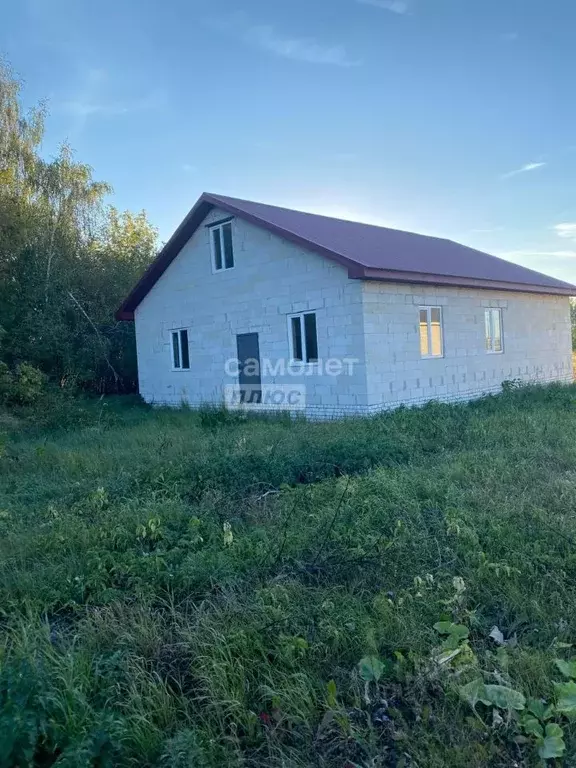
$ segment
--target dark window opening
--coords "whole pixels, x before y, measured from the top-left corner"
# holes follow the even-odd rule
[[[212,230],[212,234],[214,253],[214,267],[216,271],[221,270],[222,268],[222,252],[220,234],[220,228],[216,228]]]
[[[293,359],[299,361],[303,361],[303,349],[300,316],[291,318],[292,338],[292,345]]]
[[[172,354],[173,368],[176,370],[190,369],[189,349],[188,340],[188,331],[184,329],[179,331],[173,331],[171,335],[172,345]]]
[[[225,268],[230,270],[234,265],[233,251],[232,238],[232,225],[228,223],[222,226],[222,234],[224,246],[224,256]]]
[[[317,362],[318,358],[318,350],[316,324],[316,313],[304,314],[305,345],[306,349],[306,362]]]
[[[172,335],[173,360],[173,368],[180,368],[180,356],[179,343],[178,332],[174,332]]]
[[[290,318],[291,346],[292,360],[302,362],[313,363],[318,361],[318,347],[317,332],[316,313],[303,313]]]
[[[181,367],[184,369],[189,369],[190,367],[189,355],[188,336],[187,330],[180,330],[180,346],[182,365]]]

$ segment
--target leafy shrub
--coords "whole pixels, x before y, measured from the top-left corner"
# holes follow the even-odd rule
[[[14,376],[14,381],[12,394],[12,398],[16,403],[29,405],[35,403],[40,397],[42,393],[46,377],[38,368],[26,363],[22,363],[17,366]]]
[[[11,371],[5,363],[0,362],[0,401],[7,403],[22,405],[31,405],[37,402],[43,393],[46,377],[38,368],[26,363],[19,364],[14,371]]]

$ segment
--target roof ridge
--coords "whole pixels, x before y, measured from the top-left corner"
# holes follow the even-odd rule
[[[429,238],[439,240],[449,240],[453,242],[448,238],[437,235],[431,235],[420,232],[361,221],[354,219],[347,219],[310,211],[306,211],[294,208],[244,199],[210,193],[203,193],[212,198],[231,201],[253,205],[259,205],[278,210],[325,219],[331,221],[341,222],[347,224],[354,224],[365,227],[394,232],[400,232],[425,238]]]

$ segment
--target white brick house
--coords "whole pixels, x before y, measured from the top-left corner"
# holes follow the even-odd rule
[[[401,404],[420,404],[432,399],[451,401],[499,391],[503,381],[572,381],[572,369],[569,295],[576,295],[574,286],[446,240],[317,216],[208,194],[202,196],[116,314],[119,319],[135,321],[140,391],[146,402],[176,405],[250,401],[248,408],[304,408],[309,415],[322,417],[350,413],[369,413]]]

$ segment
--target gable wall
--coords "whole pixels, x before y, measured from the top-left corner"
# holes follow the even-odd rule
[[[262,375],[263,384],[305,385],[308,408],[322,415],[367,406],[367,393],[364,360],[362,285],[360,281],[349,279],[345,268],[237,218],[233,223],[235,268],[213,274],[208,229],[202,225],[137,308],[135,315],[140,393],[149,402],[178,405],[184,400],[193,405],[222,402],[224,386],[237,383],[237,378],[225,374],[226,360],[237,358],[236,333],[259,332],[260,360],[269,360],[273,364],[289,357],[288,314],[309,310],[316,310],[319,354],[320,358],[358,358],[361,362],[353,367],[353,375],[331,376],[310,371],[310,375]],[[172,371],[171,366],[171,330],[188,328],[191,367],[189,371]],[[213,209],[204,224],[229,217],[225,212]]]
[[[420,404],[432,399],[450,400],[467,399],[485,393],[501,391],[502,381],[518,379],[522,381],[572,381],[571,330],[568,297],[460,288],[427,286],[364,281],[363,288],[364,323],[366,345],[368,403],[373,409],[403,403]],[[422,359],[419,344],[419,305],[442,305],[444,344],[444,357]],[[504,350],[502,354],[488,354],[485,349],[484,312],[486,307],[500,307],[502,311]]]

